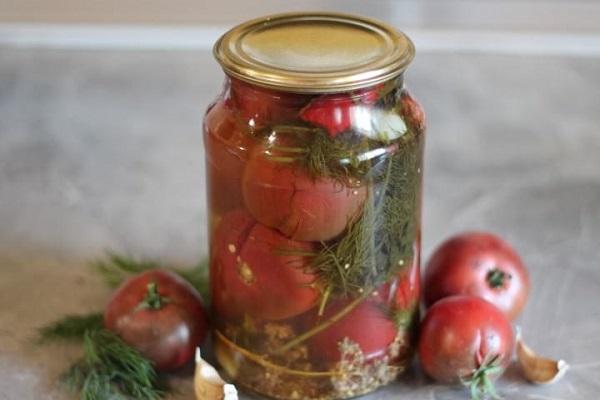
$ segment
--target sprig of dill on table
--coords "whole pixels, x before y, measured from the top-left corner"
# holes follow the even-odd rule
[[[87,332],[96,331],[103,328],[103,314],[98,312],[82,315],[68,315],[39,329],[38,334],[38,343],[43,343],[58,340],[82,340]]]
[[[101,312],[92,312],[87,314],[75,315],[67,315],[42,327],[38,331],[37,343],[43,343],[58,340],[82,340],[86,332],[100,330],[103,326],[103,317]],[[148,270],[162,267],[158,262],[150,260],[144,260],[109,252],[106,258],[91,263],[95,270],[99,272],[108,286],[113,288],[119,285],[130,276]],[[194,267],[186,269],[170,269],[188,281],[200,293],[206,303],[209,299],[208,260],[203,260]]]
[[[165,268],[160,262],[153,260],[136,258],[131,256],[127,256],[112,252],[108,252],[106,258],[93,262],[92,265],[96,271],[100,274],[109,287],[114,288],[118,286],[125,280],[133,275],[149,270],[159,268]],[[166,268],[174,272],[189,282],[195,289],[199,291],[205,302],[209,300],[208,265],[208,260],[203,260],[194,266],[189,268]]]
[[[115,334],[106,330],[94,330],[85,332],[84,339],[84,355],[62,375],[61,381],[68,387],[79,392],[81,400],[128,399],[146,399],[151,400],[160,399],[165,391],[160,386],[158,377],[151,363],[136,350],[126,344]]]
[[[132,347],[123,342],[118,336],[103,328],[103,316],[101,312],[94,312],[83,315],[68,315],[39,329],[37,343],[44,343],[60,340],[83,340],[84,355],[62,375],[61,380],[66,386],[79,392],[81,400],[93,400],[160,399],[167,388],[160,380],[150,361]],[[94,262],[93,267],[103,278],[109,287],[115,287],[131,276],[148,270],[162,267],[160,263],[150,260],[142,260],[110,252],[105,259]],[[208,261],[203,261],[189,269],[170,269],[189,282],[203,295],[204,299],[208,300]]]
[[[152,260],[143,260],[109,251],[105,258],[92,262],[92,266],[102,277],[107,285],[112,288],[119,286],[126,278],[132,275],[156,268],[160,268],[160,264]]]

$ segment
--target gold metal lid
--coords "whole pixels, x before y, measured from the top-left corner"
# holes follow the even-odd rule
[[[383,23],[362,17],[342,14],[320,13],[292,13],[275,15],[249,21],[235,27],[223,35],[215,44],[213,53],[227,74],[260,86],[301,93],[328,93],[355,89],[376,84],[399,75],[414,58],[414,46],[406,35]]]

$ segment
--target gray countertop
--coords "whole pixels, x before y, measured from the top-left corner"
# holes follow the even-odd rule
[[[74,399],[55,385],[58,374],[80,354],[76,345],[33,346],[30,340],[37,327],[64,314],[101,309],[109,292],[85,265],[108,249],[161,260],[172,265],[191,265],[207,253],[203,150],[200,130],[203,111],[219,90],[223,75],[208,52],[68,51],[0,48],[0,305],[0,399]],[[426,159],[424,222],[424,258],[448,234],[467,229],[487,229],[502,235],[517,248],[531,271],[534,292],[519,322],[529,343],[541,352],[567,360],[573,366],[564,380],[554,386],[538,387],[525,383],[515,370],[509,370],[498,387],[506,399],[556,400],[563,399],[595,400],[600,392],[600,126],[600,61],[596,58],[571,58],[450,54],[419,54],[407,75],[407,83],[426,108],[429,120]],[[466,399],[464,390],[433,384],[414,371],[397,383],[366,398],[373,399]],[[180,393],[173,398],[192,398],[189,370],[173,378]]]

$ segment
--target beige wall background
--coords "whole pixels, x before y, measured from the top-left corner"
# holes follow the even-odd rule
[[[1,0],[0,5],[0,23],[46,23],[174,25],[223,25],[270,13],[299,10],[330,10],[365,13],[366,8],[369,15],[405,26],[433,29],[464,29],[573,32],[600,32],[600,2],[592,0],[454,0],[328,0],[322,1],[242,0]]]

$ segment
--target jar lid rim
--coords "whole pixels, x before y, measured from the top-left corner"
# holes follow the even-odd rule
[[[304,93],[325,93],[346,91],[374,85],[400,75],[414,58],[415,51],[413,43],[405,34],[386,24],[368,18],[346,14],[322,12],[305,12],[272,15],[248,21],[233,28],[220,37],[213,47],[213,54],[227,74],[256,85],[281,90]]]

